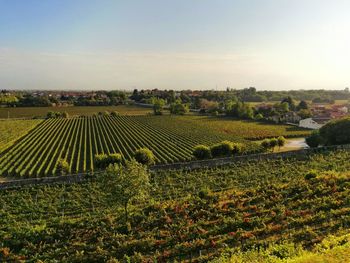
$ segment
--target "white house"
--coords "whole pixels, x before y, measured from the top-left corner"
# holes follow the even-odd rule
[[[321,128],[324,124],[330,120],[330,118],[325,117],[323,118],[307,118],[299,121],[299,127],[307,128],[312,129],[317,129]]]

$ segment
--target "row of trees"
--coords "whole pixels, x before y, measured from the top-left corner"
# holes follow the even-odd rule
[[[279,149],[285,145],[286,141],[286,139],[282,136],[281,136],[277,138],[265,139],[261,142],[261,146],[267,151],[271,151],[273,152],[278,145]]]
[[[213,146],[199,145],[195,146],[193,150],[193,155],[196,159],[200,160],[212,158],[223,157],[227,157],[238,154],[242,153],[244,149],[243,144],[238,143],[234,143],[230,141],[222,141],[222,142],[212,145]]]
[[[111,165],[122,165],[126,164],[126,161],[123,156],[119,153],[114,153],[108,154],[102,153],[104,154],[96,154],[94,157],[94,163],[96,168],[101,169],[105,169]],[[155,163],[155,157],[152,151],[147,148],[139,148],[141,149],[136,150],[134,156],[134,160],[139,163],[143,165],[151,165]],[[69,164],[67,160],[63,159],[59,159],[57,162],[57,167],[56,172],[61,175],[65,175],[69,173]]]

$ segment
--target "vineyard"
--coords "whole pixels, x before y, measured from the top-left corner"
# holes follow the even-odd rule
[[[116,111],[123,115],[144,115],[152,112],[152,108],[147,108],[134,105],[119,105],[117,106],[78,106],[56,107],[26,107],[4,108],[0,108],[0,118],[26,118],[41,117],[45,117],[49,111],[53,111],[66,112],[71,116],[90,116],[98,113],[107,111],[109,112]]]
[[[70,173],[76,173],[94,171],[94,158],[95,154],[121,153],[126,160],[132,159],[136,150],[143,147],[149,148],[155,155],[157,163],[170,163],[191,160],[193,147],[198,144],[212,144],[226,139],[244,141],[232,136],[226,136],[194,127],[189,132],[188,136],[184,136],[180,131],[187,128],[167,129],[156,125],[148,124],[147,118],[142,118],[130,116],[107,116],[102,117],[53,118],[43,121],[30,133],[0,155],[0,175],[25,176],[49,176],[57,174],[57,163],[60,158],[68,161]],[[258,148],[255,144],[246,142],[248,151],[253,151]]]
[[[0,122],[0,153],[5,149],[11,145],[13,143],[20,137],[25,135],[26,134],[43,120],[3,120],[1,121]]]
[[[151,174],[151,200],[146,203],[134,204],[129,225],[125,225],[122,214],[122,208],[110,200],[114,193],[108,193],[102,183],[97,179],[83,184],[43,186],[16,190],[8,190],[0,192],[0,259],[43,261],[56,259],[62,262],[80,262],[85,261],[102,262],[119,260],[121,262],[144,262],[191,261],[206,262],[230,251],[257,249],[262,250],[274,245],[271,255],[276,258],[275,263],[292,256],[298,246],[312,252],[328,235],[344,235],[349,233],[350,221],[350,185],[349,164],[350,153],[345,150],[312,155],[301,158],[284,160],[242,161],[228,166],[190,171],[170,171]],[[338,244],[343,244],[349,238],[337,240]]]
[[[219,134],[239,137],[251,140],[257,140],[265,138],[283,136],[287,138],[294,137],[303,137],[310,134],[310,130],[283,124],[275,124],[262,122],[239,120],[227,117],[196,116],[163,116],[161,119],[154,116],[149,116],[145,117],[136,117],[148,123],[166,128],[178,130],[183,127],[182,132],[190,132],[193,127],[199,127]]]

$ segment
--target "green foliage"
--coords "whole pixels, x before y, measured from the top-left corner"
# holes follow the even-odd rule
[[[150,149],[146,148],[141,148],[137,150],[134,155],[136,161],[144,165],[151,165],[155,163],[155,157],[153,153]]]
[[[200,160],[204,159],[208,159],[211,158],[211,151],[209,147],[204,145],[198,145],[194,147],[193,154],[195,158]]]
[[[244,119],[254,119],[254,111],[252,107],[248,104],[243,102],[238,101],[240,102],[231,102],[226,105],[226,115]]]
[[[118,116],[121,114],[117,111],[112,111],[110,115],[114,117]]]
[[[212,157],[227,157],[231,156],[234,149],[234,145],[232,142],[228,141],[223,141],[221,142],[216,144],[210,147]]]
[[[319,133],[321,137],[323,142],[327,145],[331,145],[348,144],[350,143],[350,117],[346,117],[346,118],[331,121],[326,124],[322,127],[320,128]]]
[[[184,104],[180,101],[182,100],[176,100],[175,102],[170,104],[170,113],[172,114],[179,115],[183,115],[189,112],[189,108],[188,104]]]
[[[283,136],[279,136],[277,139],[277,144],[279,147],[283,147],[285,145],[286,141],[286,140]]]
[[[69,118],[69,113],[67,112],[63,112],[62,115],[63,118]]]
[[[122,155],[118,153],[113,153],[115,154],[96,154],[94,158],[95,162],[95,166],[98,168],[103,169],[107,167],[111,164],[121,164],[123,160],[123,159]]]
[[[148,199],[150,187],[149,178],[149,174],[145,166],[135,161],[129,161],[125,163],[125,167],[117,164],[111,165],[108,167],[104,178],[103,179],[105,183],[105,189],[113,194],[114,201],[120,204],[124,207],[125,217],[125,221],[128,222],[128,207],[131,201],[143,201]]]
[[[67,175],[69,172],[69,162],[68,164],[67,160],[63,159],[59,159],[57,162],[56,166],[57,168],[56,167],[57,174],[62,175]]]
[[[269,150],[271,148],[270,139],[265,139],[261,142],[261,146],[266,150]]]
[[[157,98],[153,98],[152,100],[154,115],[162,115],[163,111],[163,108],[165,104],[165,100],[163,99]]]
[[[322,136],[321,138],[320,134],[318,130],[316,130],[312,132],[310,136],[306,137],[305,140],[308,146],[312,148],[317,147],[322,143]]]

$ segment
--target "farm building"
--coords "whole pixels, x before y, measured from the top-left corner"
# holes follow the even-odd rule
[[[330,120],[330,118],[326,117],[320,117],[316,118],[307,118],[299,121],[299,127],[313,129],[318,129],[320,128]]]

